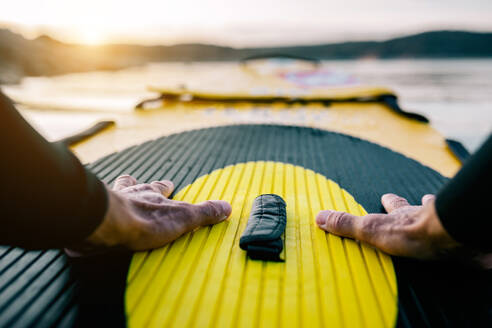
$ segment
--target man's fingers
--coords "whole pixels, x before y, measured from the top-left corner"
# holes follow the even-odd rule
[[[131,176],[129,175],[124,175],[117,177],[114,182],[113,189],[114,190],[118,191],[128,187],[133,186],[137,184],[137,180]]]
[[[225,220],[230,216],[232,209],[229,203],[224,201],[216,200],[214,201],[207,201],[194,205],[186,203],[181,203],[183,207],[182,216],[175,216],[174,223],[177,228],[178,235],[191,231],[198,227],[218,223]]]
[[[326,210],[318,213],[316,218],[316,222],[320,228],[328,232],[345,237],[356,238],[356,220],[359,220],[360,218],[355,216],[348,213],[335,211]]]
[[[397,195],[389,193],[390,194],[385,194],[381,197],[381,201],[383,206],[387,212],[388,213],[390,213],[395,210],[402,207],[410,205],[406,199]]]
[[[232,211],[231,205],[227,202],[218,200],[210,201],[210,200],[195,205],[183,202],[174,202],[180,204],[181,209],[180,214],[173,217],[173,223],[177,228],[178,234],[180,235],[186,232],[191,231],[198,227],[218,223],[228,218]]]
[[[168,243],[173,241],[182,235],[195,229],[202,226],[218,223],[228,218],[232,210],[228,202],[216,200],[217,201],[208,201],[195,205],[178,201],[171,201],[161,208],[159,212],[154,211],[152,215],[148,215],[147,219],[142,221],[145,228],[145,238],[140,238],[132,243],[129,247],[135,250],[142,250],[160,247]]]
[[[171,181],[167,180],[163,180],[161,181],[154,181],[150,183],[153,189],[162,194],[166,198],[170,196],[174,190],[174,185]]]
[[[320,228],[328,232],[341,236],[356,239],[367,243],[379,248],[386,248],[385,242],[388,224],[390,224],[394,221],[387,215],[383,214],[370,214],[362,217],[358,217],[344,212],[328,211],[322,211],[317,215],[316,222]]]
[[[423,205],[430,201],[435,199],[436,198],[435,195],[431,194],[427,194],[422,197],[422,205]]]
[[[222,221],[228,218],[232,211],[231,205],[225,201],[217,200],[211,201],[209,200],[193,206],[194,206],[196,218],[197,226],[200,226],[214,224]]]

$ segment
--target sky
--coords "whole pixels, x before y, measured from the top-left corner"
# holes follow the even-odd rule
[[[0,0],[0,27],[6,27],[31,39],[44,33],[66,42],[90,44],[113,43],[170,44],[189,42],[213,43],[238,47],[251,46],[308,44],[368,39],[379,40],[428,30],[449,29],[459,29],[481,31],[492,31],[492,0],[335,0],[134,0]]]

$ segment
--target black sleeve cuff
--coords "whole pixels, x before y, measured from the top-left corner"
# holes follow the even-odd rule
[[[1,213],[0,244],[35,249],[58,248],[81,242],[89,236],[103,220],[107,209],[108,196],[105,186],[95,175],[87,170],[66,146],[61,143],[50,143],[31,127],[17,111],[9,100],[0,93],[0,152],[2,156],[0,163],[0,171],[2,183],[0,202]]]
[[[93,173],[86,169],[84,169],[86,177],[87,192],[87,196],[80,205],[80,210],[74,219],[74,227],[72,230],[72,237],[70,241],[79,242],[84,241],[102,222],[106,214],[108,207],[108,199],[107,190],[105,184],[96,177]]]
[[[489,204],[492,200],[490,189],[492,186],[492,135],[487,140],[482,146],[465,164],[452,180],[450,180],[438,194],[435,205],[437,213],[446,231],[457,241],[467,246],[476,248],[483,251],[490,251],[492,248],[492,217]]]

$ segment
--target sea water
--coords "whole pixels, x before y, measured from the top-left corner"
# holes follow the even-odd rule
[[[401,107],[406,110],[421,113],[430,119],[432,125],[446,137],[461,141],[469,150],[474,151],[492,131],[492,59],[400,60],[365,60],[340,60],[323,62],[323,69],[350,77],[347,81],[362,84],[377,85],[391,88],[398,94]],[[70,74],[52,77],[25,77],[19,85],[5,86],[4,91],[16,100],[29,106],[19,106],[26,117],[34,125],[47,137],[53,140],[90,124],[94,119],[110,118],[112,112],[131,111],[136,103],[143,99],[156,96],[145,89],[149,85],[169,84],[170,80],[177,85],[184,76],[177,71],[189,68],[190,64],[170,63],[154,63],[143,66],[110,72],[94,72]],[[225,63],[208,63],[210,68]],[[43,110],[50,110],[50,115],[43,114]],[[59,113],[52,114],[53,110],[60,109]]]

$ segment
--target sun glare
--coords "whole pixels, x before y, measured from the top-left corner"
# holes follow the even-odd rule
[[[99,31],[94,29],[84,29],[80,34],[80,42],[87,45],[100,45],[104,40],[103,34]]]

